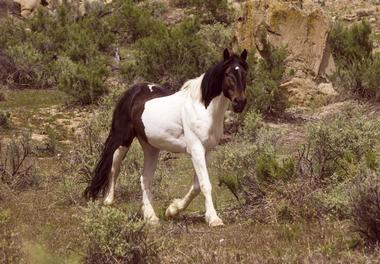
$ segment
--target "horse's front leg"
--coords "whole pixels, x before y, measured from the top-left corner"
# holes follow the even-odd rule
[[[184,199],[176,199],[170,204],[165,213],[165,216],[169,218],[175,217],[177,215],[182,211],[186,209],[191,202],[200,192],[200,187],[197,175],[194,175],[193,179],[193,183],[190,189],[187,194],[182,198]]]
[[[191,145],[189,151],[191,155],[194,168],[196,172],[201,190],[205,198],[205,207],[206,211],[205,216],[207,223],[212,227],[224,225],[222,221],[218,216],[215,209],[212,199],[212,188],[207,168],[205,147],[204,149],[203,145],[199,142]]]

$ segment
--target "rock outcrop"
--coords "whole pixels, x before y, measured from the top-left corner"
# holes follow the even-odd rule
[[[36,10],[40,5],[44,6],[47,6],[48,4],[47,0],[14,0],[15,2],[20,4],[21,8],[21,15],[26,18],[31,16],[35,9]]]
[[[331,83],[322,83],[318,85],[311,79],[298,78],[296,77],[286,82],[281,85],[281,89],[284,89],[286,95],[289,100],[289,103],[293,105],[304,106],[308,106],[319,100],[321,97],[325,98],[334,97],[338,95],[338,94],[334,89]]]
[[[329,24],[329,20],[322,10],[317,5],[309,11],[305,11],[290,1],[268,0],[264,1],[258,0],[247,0],[246,13],[238,27],[236,39],[237,39],[238,45],[250,49],[260,49],[260,45],[258,35],[260,29],[264,27],[266,29],[269,42],[275,46],[286,46],[289,54],[287,61],[287,65],[295,70],[297,77],[313,76],[313,77],[330,74],[334,71],[335,66],[328,43]]]

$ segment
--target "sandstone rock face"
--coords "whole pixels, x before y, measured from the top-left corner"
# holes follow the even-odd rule
[[[335,65],[327,41],[329,30],[329,20],[322,10],[317,4],[313,8],[309,8],[305,11],[290,1],[270,0],[252,0],[247,1],[246,12],[241,22],[238,26],[236,39],[239,46],[250,49],[261,48],[256,37],[259,29],[265,27],[267,32],[268,39],[271,44],[275,46],[286,46],[289,54],[287,60],[287,65],[296,71],[298,77],[307,76],[314,76],[330,74],[335,70]]]

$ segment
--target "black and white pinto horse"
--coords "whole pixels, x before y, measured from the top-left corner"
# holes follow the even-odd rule
[[[188,80],[179,91],[174,93],[170,90],[159,86],[155,84],[145,83],[134,85],[123,94],[114,111],[111,129],[100,158],[95,169],[93,179],[85,191],[85,195],[94,199],[102,192],[105,198],[104,204],[108,205],[113,202],[115,183],[120,170],[120,166],[133,140],[137,137],[142,147],[144,155],[144,166],[141,181],[144,220],[154,224],[159,221],[152,206],[152,195],[151,191],[153,175],[156,169],[160,150],[165,150],[178,153],[187,153],[191,155],[192,161],[196,174],[193,179],[193,183],[187,194],[181,199],[175,199],[166,210],[166,217],[173,217],[185,209],[194,198],[202,191],[205,198],[205,219],[211,227],[223,225],[222,221],[217,214],[212,199],[212,188],[209,178],[206,163],[208,153],[217,145],[223,133],[223,127],[224,115],[231,100],[234,112],[242,112],[246,104],[246,78],[248,67],[247,60],[247,50],[243,51],[240,56],[231,53],[225,48],[223,61],[208,69],[206,73],[194,79]]]

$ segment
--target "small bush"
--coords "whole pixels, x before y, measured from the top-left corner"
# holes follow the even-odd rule
[[[13,88],[24,88],[31,87],[35,82],[34,78],[35,76],[33,72],[29,69],[26,69],[22,67],[17,65],[12,58],[8,55],[0,48],[0,85],[4,85]]]
[[[308,142],[299,153],[299,173],[302,177],[306,177],[315,183],[337,183],[352,179],[357,172],[360,164],[364,162],[370,167],[375,168],[377,163],[373,160],[376,155],[376,148],[377,140],[380,135],[379,125],[378,121],[365,121],[355,118],[350,119],[342,117],[332,122],[326,123],[326,122],[315,125],[310,128]]]
[[[373,59],[369,61],[367,67],[364,72],[363,77],[363,87],[364,87],[369,98],[374,97],[378,100],[380,99],[380,54],[376,54],[372,57]]]
[[[248,196],[245,196],[245,189],[251,187],[242,183],[242,179],[254,183],[254,164],[257,153],[257,147],[252,144],[233,144],[231,143],[220,147],[217,149],[213,166],[215,166],[218,172],[219,184],[228,188],[237,199],[244,199],[248,200],[243,202],[248,204],[249,200],[254,200],[255,196],[262,196],[258,189],[257,191]]]
[[[255,109],[266,115],[277,115],[282,114],[288,105],[288,101],[284,92],[280,87],[281,81],[285,74],[285,60],[287,56],[287,52],[285,48],[276,48],[268,42],[265,31],[263,32],[260,38],[264,48],[260,51],[262,58],[257,63],[253,57],[255,56],[250,56],[250,71],[249,75],[251,80],[247,87],[250,100],[248,104],[248,107]]]
[[[0,263],[20,263],[23,259],[22,246],[22,242],[20,236],[16,230],[15,226],[11,220],[10,211],[6,210],[0,210]]]
[[[99,13],[97,9],[91,9],[84,18],[78,19],[78,15],[74,6],[65,2],[59,6],[54,14],[50,14],[43,9],[39,9],[32,18],[21,22],[9,21],[0,27],[0,48],[4,49],[7,56],[11,57],[15,65],[12,75],[15,83],[19,83],[19,86],[36,88],[57,86],[62,90],[72,96],[74,100],[84,104],[91,103],[107,91],[104,81],[107,75],[105,53],[109,52],[110,48],[115,40],[115,35],[110,29],[109,23],[103,18],[99,18]]]
[[[273,185],[280,181],[284,182],[292,178],[295,174],[295,163],[292,158],[286,158],[280,159],[276,152],[276,147],[272,140],[272,135],[267,129],[262,128],[259,132],[255,143],[247,141],[230,143],[221,147],[217,150],[214,165],[218,171],[220,185],[227,187],[234,195],[237,199],[242,201],[246,205],[253,205],[258,203],[269,191],[273,191]]]
[[[233,33],[232,28],[225,25],[221,23],[217,23],[209,25],[201,25],[199,30],[196,36],[201,38],[205,44],[209,46],[209,50],[212,51],[213,55],[218,58],[220,57],[220,52],[226,48],[231,46],[231,44],[233,37]]]
[[[10,113],[5,111],[0,110],[0,127],[4,128],[8,128],[10,124]]]
[[[106,68],[104,63],[100,57],[98,61],[95,60],[90,64],[85,65],[71,61],[69,58],[63,58],[58,59],[58,67],[61,71],[58,84],[58,88],[66,93],[71,96],[74,100],[79,102],[83,104],[87,104],[91,103],[95,101],[102,95],[107,92],[107,89],[103,77],[106,73]]]
[[[8,143],[4,149],[0,146],[0,183],[8,185],[11,189],[21,190],[29,188],[39,186],[39,179],[36,174],[32,157],[32,151],[31,140],[29,135],[23,135],[20,139],[13,139]]]
[[[368,246],[378,246],[380,242],[380,223],[379,225],[380,217],[380,178],[378,172],[367,171],[361,174],[358,180],[360,181],[357,185],[352,198],[352,206],[351,217],[354,229],[363,239]]]
[[[159,263],[157,246],[148,239],[144,225],[142,222],[130,217],[118,209],[110,207],[100,207],[94,204],[90,204],[88,212],[82,218],[88,245],[87,253],[85,259],[85,263]]]
[[[295,167],[293,159],[289,158],[283,159],[282,164],[278,161],[276,156],[272,153],[263,153],[258,156],[256,160],[256,167],[255,169],[257,178],[260,179],[260,182],[268,182],[272,183],[279,179],[289,179],[293,177],[295,173]]]
[[[348,88],[351,93],[367,98],[379,98],[380,94],[380,83],[379,74],[380,56],[372,54],[373,48],[373,42],[371,36],[372,30],[370,25],[368,22],[362,21],[362,22],[355,24],[350,27],[346,27],[339,23],[334,26],[329,36],[329,42],[332,48],[334,58],[337,64],[337,71],[335,75],[335,78],[338,85],[346,89]]]
[[[257,138],[257,134],[262,126],[262,119],[260,114],[253,110],[251,110],[246,113],[244,117],[242,129],[241,130],[243,137],[250,141],[254,142]]]
[[[202,38],[197,34],[201,28],[198,20],[194,19],[190,19],[170,28],[161,35],[155,35],[141,39],[136,43],[137,53],[135,61],[135,66],[130,68],[135,70],[135,75],[140,76],[150,81],[158,82],[161,80],[166,80],[174,87],[180,87],[186,79],[197,77],[199,75],[218,60],[220,56],[215,56],[212,50]]]
[[[172,1],[175,6],[182,7],[193,7],[192,11],[197,15],[202,18],[205,23],[212,24],[218,22],[226,23],[227,24],[231,22],[233,14],[233,10],[231,9],[227,0],[216,0],[212,1],[192,0],[188,1],[180,0],[176,0]]]
[[[113,15],[108,18],[108,22],[111,28],[111,31],[117,32],[119,36],[121,42],[125,42],[132,43],[139,39],[151,36],[152,35],[162,35],[166,28],[164,24],[160,21],[156,19],[149,13],[149,9],[138,7],[132,0],[122,1],[116,1],[111,4],[115,6]]]

